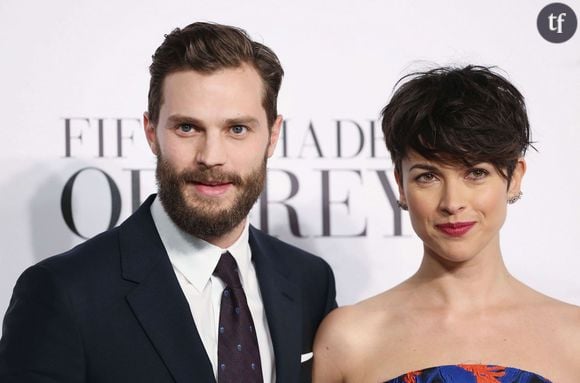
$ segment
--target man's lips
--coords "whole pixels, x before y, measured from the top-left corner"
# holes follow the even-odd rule
[[[475,224],[477,222],[471,221],[469,222],[465,222],[447,223],[439,224],[435,225],[437,229],[450,236],[454,236],[456,237],[461,236],[468,232]]]
[[[194,187],[197,192],[203,195],[210,196],[217,196],[221,195],[225,193],[232,187],[232,183],[228,182],[192,182]]]

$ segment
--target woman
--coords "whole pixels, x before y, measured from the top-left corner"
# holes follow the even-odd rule
[[[523,98],[517,89],[504,78],[484,67],[468,66],[463,68],[440,68],[406,77],[382,113],[382,126],[387,146],[395,166],[395,175],[400,195],[400,208],[408,210],[413,228],[423,243],[423,260],[417,272],[398,286],[357,304],[335,310],[324,321],[315,340],[313,377],[315,383],[338,382],[379,382],[400,383],[451,382],[455,383],[534,382],[580,383],[580,308],[547,297],[518,281],[506,269],[500,248],[499,231],[506,217],[507,205],[519,200],[526,163],[523,157],[530,143],[529,126]]]

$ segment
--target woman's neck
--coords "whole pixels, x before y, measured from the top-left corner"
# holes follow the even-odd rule
[[[429,306],[444,308],[452,310],[469,311],[485,309],[490,306],[499,305],[509,302],[515,288],[519,287],[520,283],[510,275],[505,265],[498,245],[485,250],[471,259],[461,262],[455,262],[438,255],[425,248],[423,260],[417,272],[408,282],[425,291],[421,294],[425,299],[425,304]]]

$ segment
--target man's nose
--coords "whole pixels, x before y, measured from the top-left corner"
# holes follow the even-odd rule
[[[225,145],[224,138],[217,132],[206,132],[203,139],[199,141],[199,146],[197,150],[196,159],[197,163],[209,167],[219,166],[225,164],[227,157],[227,151]]]

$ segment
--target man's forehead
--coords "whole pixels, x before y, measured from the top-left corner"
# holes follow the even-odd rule
[[[232,97],[241,102],[246,101],[257,101],[261,103],[265,94],[265,87],[263,82],[257,71],[249,66],[243,67],[227,68],[209,73],[200,72],[192,69],[182,70],[171,72],[163,79],[161,90],[161,106],[168,97],[174,96],[179,97],[194,95],[198,92],[204,92],[203,96],[208,96],[215,95],[221,98]],[[256,98],[251,98],[253,93]]]
[[[199,70],[189,67],[184,67],[173,70],[166,74],[163,80],[164,84],[176,78],[187,76],[189,78],[202,80],[223,77],[238,77],[242,76],[249,79],[258,81],[261,86],[262,82],[261,76],[254,66],[248,63],[243,62],[237,66],[217,68],[217,69],[209,71],[205,70]]]

